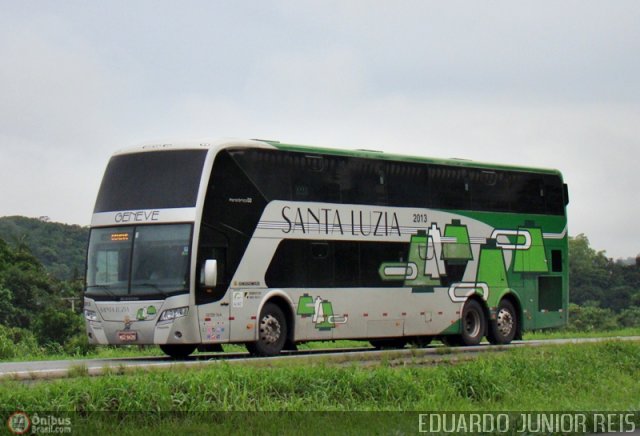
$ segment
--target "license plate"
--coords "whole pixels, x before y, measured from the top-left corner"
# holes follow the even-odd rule
[[[121,331],[123,332],[118,332],[118,337],[121,342],[132,342],[137,340],[137,332],[135,331]]]

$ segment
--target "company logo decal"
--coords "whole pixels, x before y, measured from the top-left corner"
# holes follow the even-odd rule
[[[157,309],[152,305],[149,306],[144,308],[139,308],[136,314],[136,319],[139,321],[149,320],[154,319],[157,313]]]

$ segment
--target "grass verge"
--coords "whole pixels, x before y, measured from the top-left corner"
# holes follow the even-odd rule
[[[475,360],[429,366],[379,366],[365,369],[356,362],[348,366],[308,365],[273,367],[222,364],[200,369],[175,368],[170,371],[136,372],[120,375],[114,373],[99,377],[84,376],[80,370],[75,378],[29,384],[10,381],[0,384],[0,411],[24,410],[30,413],[71,413],[76,426],[97,431],[116,428],[119,433],[130,434],[143,430],[164,434],[186,430],[233,433],[246,432],[261,434],[281,433],[294,434],[322,417],[325,434],[356,434],[364,430],[372,434],[383,428],[388,435],[390,421],[396,420],[398,425],[410,425],[413,430],[419,411],[564,411],[605,410],[640,411],[640,344],[635,342],[608,341],[601,343],[560,345],[514,349],[500,354],[482,355]],[[323,432],[304,431],[309,434],[319,434]]]
[[[362,368],[356,363],[347,367],[333,367],[328,365],[275,367],[269,368],[223,364],[196,370],[175,368],[170,371],[139,372],[123,375],[111,374],[100,377],[87,377],[79,370],[76,378],[26,385],[11,381],[0,384],[0,410],[20,409],[52,411],[251,411],[360,410],[393,411],[416,410],[576,410],[598,409],[603,406],[602,399],[607,398],[606,408],[618,410],[640,410],[640,383],[636,382],[640,371],[640,344],[612,341],[598,344],[576,344],[512,350],[498,355],[480,356],[476,360],[428,367],[388,367]]]

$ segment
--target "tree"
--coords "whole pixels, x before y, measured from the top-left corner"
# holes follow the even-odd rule
[[[590,247],[588,239],[584,234],[580,234],[575,237],[569,238],[570,292],[570,297],[572,302],[578,304],[583,304],[587,301],[598,301],[602,302],[608,298],[608,292],[613,286],[613,273],[614,263],[605,256],[605,251],[596,251]]]
[[[71,311],[69,304],[62,297],[77,297],[81,287],[80,282],[61,282],[50,275],[32,254],[23,246],[13,248],[0,239],[0,324],[13,328],[27,329],[33,331],[41,344],[52,342],[63,343],[82,331],[82,320],[79,314]]]
[[[89,231],[88,227],[51,222],[47,222],[37,219],[18,216],[0,217],[0,239],[4,239],[19,252],[25,252],[32,253],[46,269],[50,273],[60,280],[72,279],[74,271],[84,272],[84,260]]]

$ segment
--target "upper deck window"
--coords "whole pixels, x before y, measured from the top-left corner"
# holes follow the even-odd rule
[[[113,156],[109,162],[102,181],[93,213],[125,210],[195,207],[202,170],[207,150],[166,150],[166,151],[146,152]]]

